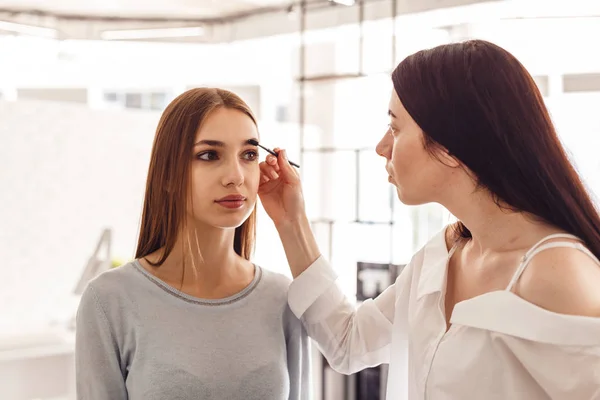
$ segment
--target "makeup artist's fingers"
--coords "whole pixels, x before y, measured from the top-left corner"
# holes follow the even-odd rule
[[[270,165],[274,167],[276,171],[280,171],[278,170],[280,169],[277,161],[277,157],[274,156],[270,154],[266,157],[266,162]]]
[[[268,175],[268,173],[267,169],[269,166],[266,162],[261,162],[260,161],[259,166],[261,176],[261,180],[263,178],[270,179]]]
[[[265,174],[264,176],[261,172],[260,180],[260,184],[268,182],[270,180]]]
[[[268,164],[265,162],[261,162],[259,165],[261,173],[261,182],[267,182],[272,179],[276,179],[280,176],[279,175],[273,166]]]
[[[278,156],[279,174],[284,176],[286,181],[292,183],[299,183],[300,178],[298,173],[293,166],[289,163],[286,150],[282,149],[278,151],[279,157]]]
[[[273,168],[265,162],[261,162],[260,164],[261,175],[258,193],[261,195],[261,200],[267,194],[273,194],[276,192],[272,192],[278,187],[280,187],[282,182],[281,179],[273,179],[271,174],[276,173]]]
[[[277,161],[277,157],[275,157],[276,163],[276,169],[279,173],[280,169],[280,166],[278,162]],[[280,153],[282,149],[278,147],[276,147],[275,149],[274,147],[274,151],[278,154]]]
[[[276,166],[277,164],[277,157],[273,155],[269,154],[268,156],[267,154],[266,160],[265,160],[268,164],[272,166]]]

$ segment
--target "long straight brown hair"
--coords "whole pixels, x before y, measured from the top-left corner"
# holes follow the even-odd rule
[[[142,258],[164,247],[160,260],[155,263],[145,260],[154,266],[161,266],[172,251],[187,214],[187,208],[190,184],[190,167],[196,135],[199,128],[212,112],[220,108],[228,108],[238,110],[246,114],[256,125],[256,120],[249,106],[237,95],[229,91],[216,88],[196,88],[187,91],[175,98],[166,108],[159,121],[152,149],[145,194],[139,237],[135,257]],[[233,246],[236,253],[249,261],[254,248],[256,233],[256,205],[249,218],[239,227],[235,229],[234,242]]]
[[[401,62],[392,74],[394,88],[405,108],[424,133],[425,147],[433,154],[440,145],[476,175],[478,185],[490,191],[498,204],[506,205],[513,210],[526,212],[582,239],[590,250],[600,259],[600,217],[577,172],[569,160],[556,132],[540,92],[532,77],[512,54],[498,46],[484,40],[472,40],[464,42],[445,45],[417,52]],[[460,237],[471,238],[471,232],[459,221],[456,231]]]

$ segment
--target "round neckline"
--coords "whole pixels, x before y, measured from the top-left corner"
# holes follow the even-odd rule
[[[246,297],[256,288],[262,277],[262,270],[258,265],[254,264],[254,276],[251,282],[244,288],[240,291],[230,296],[219,299],[208,299],[196,297],[183,292],[175,288],[152,274],[142,266],[138,259],[135,259],[132,263],[136,270],[151,282],[167,293],[187,302],[200,305],[211,306],[220,306],[234,303]]]

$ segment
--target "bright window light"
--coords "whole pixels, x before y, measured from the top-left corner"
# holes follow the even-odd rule
[[[101,33],[101,38],[105,40],[122,40],[145,39],[168,38],[203,36],[205,30],[201,27],[185,27],[183,28],[173,28],[151,29],[120,30],[105,31]]]
[[[328,0],[331,2],[343,5],[350,6],[354,5],[355,4],[355,0]]]
[[[0,30],[22,34],[27,35],[41,37],[52,39],[56,38],[57,31],[54,29],[35,26],[27,25],[4,21],[0,21]]]

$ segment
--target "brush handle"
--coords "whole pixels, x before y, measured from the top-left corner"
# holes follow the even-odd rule
[[[290,160],[287,161],[293,166],[297,168],[300,168],[300,166],[292,161],[288,161]]]
[[[260,147],[272,155],[276,157],[278,157],[278,153],[277,153],[274,151],[261,145],[262,144],[258,144],[259,148]]]
[[[278,157],[278,153],[270,149],[265,147],[260,144],[257,145],[262,148],[266,151],[272,155],[276,157]],[[301,167],[297,164],[293,162],[288,160],[291,165],[297,168],[299,168]]]

